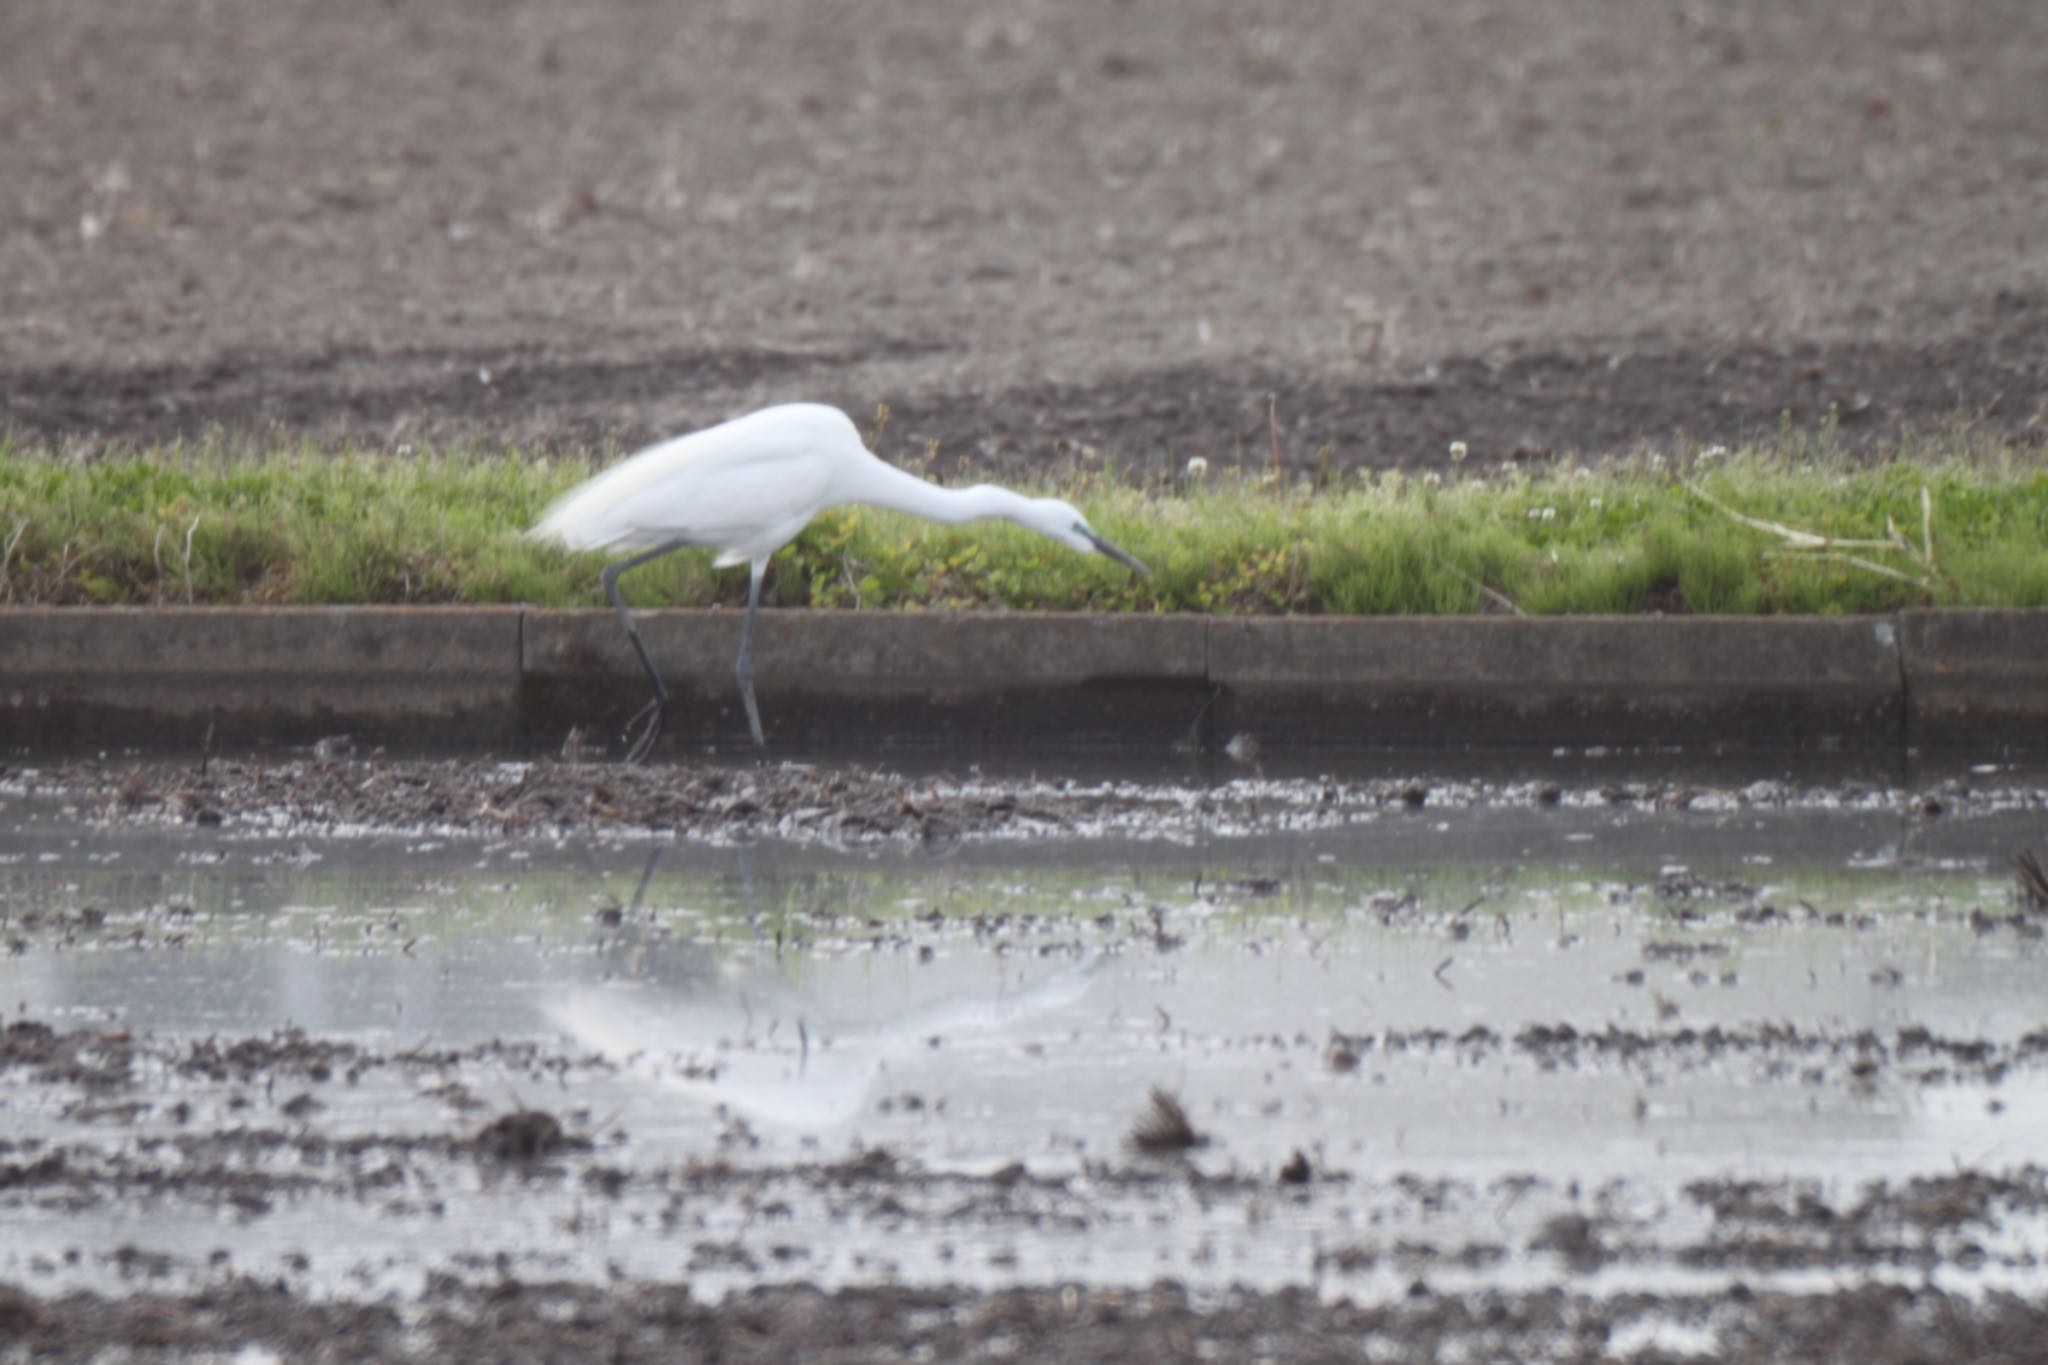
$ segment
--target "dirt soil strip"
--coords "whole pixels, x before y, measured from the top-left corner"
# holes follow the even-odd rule
[[[750,399],[830,399],[871,427],[875,403],[891,405],[881,454],[925,466],[938,478],[1069,482],[1110,470],[1124,480],[1170,483],[1195,456],[1217,471],[1268,469],[1276,446],[1285,469],[1321,475],[1364,469],[1448,469],[1451,442],[1465,443],[1462,469],[1598,460],[1648,449],[1753,442],[1826,428],[1848,451],[1886,455],[1907,438],[1960,428],[2034,447],[2048,439],[2048,411],[2027,396],[2048,393],[2048,302],[2011,295],[1992,309],[1999,342],[1968,334],[1917,344],[1805,343],[1787,352],[1753,344],[1669,347],[1646,355],[1630,345],[1450,358],[1408,374],[1325,379],[1270,368],[1181,366],[1162,372],[972,394],[868,392],[847,377],[848,358],[717,352],[602,361],[554,359],[536,350],[225,356],[203,365],[0,369],[0,429],[75,452],[222,439],[290,444],[305,438],[375,447],[517,443],[538,451],[625,451],[747,409]]]
[[[1835,427],[1852,448],[1875,449],[1952,420],[2027,443],[2048,434],[2048,285],[2038,233],[2048,214],[2040,90],[2048,87],[2048,11],[2033,0],[1978,0],[1964,8],[1857,1],[1656,5],[1420,0],[1278,11],[1233,0],[1134,0],[1107,10],[1031,2],[982,15],[939,0],[818,8],[793,1],[709,0],[682,16],[640,4],[467,0],[359,19],[272,0],[162,0],[143,24],[113,0],[12,13],[0,52],[0,269],[11,325],[0,331],[0,425],[75,450],[201,435],[628,445],[776,399],[816,397],[867,417],[892,404],[883,453],[1010,480],[1071,469],[1161,475],[1191,456],[1264,464],[1275,433],[1290,468],[1443,464],[1450,440],[1468,442],[1472,464]]]

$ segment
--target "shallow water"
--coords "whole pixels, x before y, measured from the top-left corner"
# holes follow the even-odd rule
[[[121,1086],[0,1069],[9,1169],[62,1152],[68,1179],[0,1180],[10,1232],[0,1273],[44,1288],[150,1274],[196,1281],[228,1264],[318,1293],[416,1287],[427,1274],[678,1275],[705,1292],[769,1280],[1141,1284],[1167,1274],[1199,1288],[1317,1282],[1355,1297],[1399,1294],[1411,1283],[1678,1287],[1870,1274],[2042,1289],[2048,1241],[2038,1166],[2048,1155],[2048,1008],[2040,927],[2016,915],[2009,856],[2043,831],[2028,813],[1927,821],[1877,809],[1690,812],[1480,806],[1398,812],[1315,834],[1187,841],[1024,841],[923,852],[772,845],[587,848],[456,841],[266,839],[27,822],[0,841],[1,991],[9,1019],[122,1034],[141,1051]],[[1905,1180],[1980,1173],[1997,1186],[1969,1217],[1879,1213],[1854,1250],[1836,1234]],[[544,1109],[594,1146],[511,1165],[459,1149],[497,1114]],[[1207,1145],[1163,1158],[1130,1143],[1153,1086],[1177,1095]],[[263,1054],[241,1071],[192,1065],[207,1039]],[[1715,1192],[1761,1180],[1766,1207],[1730,1214]],[[1298,1152],[1314,1176],[1305,1186],[1277,1179]],[[315,1044],[348,1050],[326,1066],[300,1055]]]

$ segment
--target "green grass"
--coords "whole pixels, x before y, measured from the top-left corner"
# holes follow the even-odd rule
[[[1530,612],[1852,613],[1915,605],[2048,606],[2048,452],[1953,436],[1914,445],[1881,462],[1851,461],[1802,441],[1749,449],[1441,481],[1392,473],[1277,488],[1253,476],[1225,475],[1179,489],[1141,489],[1105,480],[1049,490],[1083,505],[1097,529],[1154,567],[1149,581],[1001,522],[947,528],[858,507],[828,512],[774,562],[768,593],[777,604],[867,608],[982,608],[1346,614]],[[516,534],[591,466],[504,454],[407,456],[307,448],[251,454],[181,447],[82,462],[19,445],[0,445],[0,604],[296,603],[463,603],[598,604],[597,557],[562,554]],[[744,571],[711,571],[708,553],[681,553],[626,580],[634,602],[696,605],[744,601]],[[1788,551],[1782,538],[1741,523],[1731,512],[1841,539],[1884,538],[1889,517],[1913,549],[1854,549],[1864,564]],[[1919,562],[1922,488],[1931,497],[1933,564]]]

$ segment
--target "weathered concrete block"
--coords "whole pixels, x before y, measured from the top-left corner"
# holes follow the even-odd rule
[[[885,748],[981,750],[1043,743],[1074,749],[1164,745],[1196,723],[1205,697],[1206,622],[1200,618],[1018,613],[827,612],[784,609],[761,613],[754,645],[755,686],[772,752],[839,753]],[[614,613],[584,610],[529,612],[524,647],[528,708],[536,744],[545,745],[575,724],[599,731],[604,738],[645,699],[643,675]],[[668,735],[681,744],[749,745],[734,672],[742,615],[739,611],[653,610],[636,613],[644,641],[673,695]]]
[[[1992,756],[2048,753],[2048,610],[1911,610],[1900,613],[1899,623],[1908,712],[1908,742],[1923,748],[1972,748]]]
[[[1907,746],[2021,754],[2048,752],[2048,611],[1918,611],[1877,618],[1273,618],[778,611],[762,616],[755,670],[771,752],[824,758],[920,750],[953,757],[1095,751],[1120,764],[1214,751],[1242,732],[1272,755],[1351,750],[1681,746],[1695,753],[1806,750],[1905,754]],[[576,725],[602,745],[645,697],[641,672],[611,612],[504,609],[26,609],[0,612],[0,746],[43,753],[133,744],[161,751],[197,748],[211,723],[225,749],[297,744],[334,732],[411,748],[553,748]],[[674,691],[669,734],[676,745],[750,748],[733,674],[741,617],[737,611],[651,611],[641,615],[646,641]]]
[[[216,743],[231,749],[293,744],[358,729],[367,741],[434,747],[496,746],[517,742],[519,609],[355,608],[243,608],[23,609],[0,612],[0,744],[61,752],[130,744],[169,750],[199,747],[212,724]]]
[[[1904,720],[1895,632],[1891,618],[1312,618],[1215,621],[1211,630],[1210,677],[1224,689],[1221,729],[1250,733],[1267,746],[1356,748],[1681,745],[1711,749],[1826,749],[1899,745]]]

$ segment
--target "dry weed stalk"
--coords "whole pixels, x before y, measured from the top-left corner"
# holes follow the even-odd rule
[[[0,584],[6,584],[8,567],[17,546],[29,524],[28,518],[23,517],[6,543],[4,550],[0,550]],[[7,592],[10,601],[15,596],[10,585]]]
[[[1885,538],[1836,538],[1798,529],[1736,511],[1681,475],[1677,481],[1695,496],[1745,526],[1777,536],[1787,544],[1776,552],[1805,558],[1834,560],[1912,585],[1931,594],[1939,583],[1931,536],[1932,510],[1931,491],[1924,485],[1921,490],[1922,534],[1918,547],[1901,531],[1888,513]],[[1909,573],[1848,551],[1877,550],[1901,553],[1918,568],[1918,573]]]

